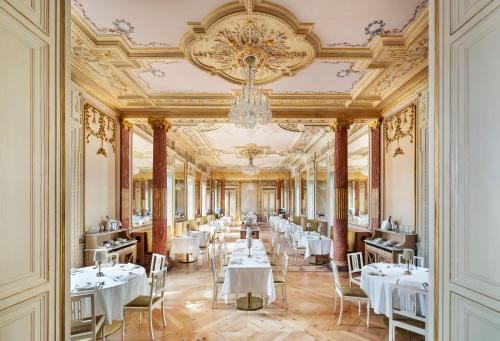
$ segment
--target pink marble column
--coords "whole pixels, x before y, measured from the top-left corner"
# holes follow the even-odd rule
[[[281,184],[282,180],[276,180],[276,211],[279,215],[279,213],[281,206],[281,188],[282,188]]]
[[[347,241],[348,231],[348,131],[351,121],[344,119],[336,119],[331,126],[332,130],[335,134],[334,165],[334,194],[335,198],[334,217],[334,262],[340,266],[346,266],[347,262],[347,255],[348,245]]]
[[[381,186],[381,170],[380,172],[381,164],[381,131],[380,127],[382,122],[379,119],[369,122],[369,126],[370,136],[369,134],[370,152],[370,208],[369,212],[370,216],[370,227],[372,230],[380,228],[381,220],[380,222],[381,196],[380,190]]]
[[[152,231],[153,235],[153,252],[163,255],[167,255],[167,202],[166,204],[167,194],[167,133],[171,126],[167,120],[160,118],[150,118],[148,121],[153,129],[153,205],[152,209],[153,221]]]
[[[132,213],[131,208],[131,190],[134,191],[133,186],[131,189],[131,131],[133,126],[130,122],[123,120],[120,126],[120,218],[123,229],[129,230],[131,226],[131,217]]]
[[[359,216],[360,198],[360,182],[359,180],[355,180],[353,181],[354,197],[354,214],[355,216]]]
[[[225,214],[225,180],[223,179],[221,180],[220,181],[221,185],[220,186],[221,190],[220,191],[221,199],[220,197],[221,207],[221,213]]]
[[[141,215],[144,217],[146,214],[146,180],[142,180],[140,181],[141,205]]]

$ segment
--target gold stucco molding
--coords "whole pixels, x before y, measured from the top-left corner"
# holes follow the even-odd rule
[[[338,118],[340,119],[335,119],[331,122],[330,127],[333,132],[335,132],[339,130],[339,129],[346,128],[348,129],[354,122],[352,119],[342,119]]]
[[[172,127],[169,121],[163,118],[150,117],[149,119],[148,117],[148,123],[153,129],[159,127],[167,132],[172,128]]]

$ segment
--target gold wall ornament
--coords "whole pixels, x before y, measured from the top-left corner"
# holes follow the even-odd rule
[[[125,119],[121,119],[120,122],[122,126],[123,127],[128,130],[132,130],[133,128],[133,123],[132,123],[129,121]]]
[[[404,152],[399,145],[399,141],[405,137],[409,137],[411,143],[413,143],[414,137],[415,118],[416,112],[416,107],[415,103],[412,103],[406,107],[385,120],[383,129],[384,133],[384,143],[386,151],[387,151],[390,144],[397,141],[398,146],[394,152],[393,157],[404,154]]]
[[[376,120],[371,120],[368,125],[369,130],[372,131],[377,129],[380,128],[381,123],[381,119],[374,119]]]
[[[209,22],[207,26],[197,23],[191,24],[189,32],[185,34],[181,42],[181,47],[189,61],[201,69],[220,76],[233,83],[241,84],[245,82],[247,69],[244,59],[248,56],[255,56],[256,60],[254,80],[255,84],[265,84],[276,80],[284,76],[289,76],[310,64],[315,57],[316,52],[312,41],[307,40],[308,34],[303,34],[304,30],[310,30],[311,26],[301,27],[293,27],[286,21],[272,14],[260,12],[248,12],[242,6],[242,11],[223,16],[217,20],[204,20]]]
[[[112,118],[92,106],[88,103],[85,103],[84,108],[86,138],[86,142],[90,144],[90,136],[95,137],[101,141],[101,145],[96,154],[107,157],[107,153],[104,147],[104,143],[111,144],[113,153],[115,153],[116,147],[116,138],[117,122]]]

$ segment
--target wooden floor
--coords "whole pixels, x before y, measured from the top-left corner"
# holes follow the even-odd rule
[[[159,311],[155,311],[154,318],[155,340],[260,340],[387,340],[388,331],[386,322],[382,316],[371,313],[370,328],[366,328],[366,308],[362,312],[362,316],[358,317],[357,304],[346,302],[342,325],[337,325],[338,312],[333,313],[334,296],[332,274],[324,267],[308,265],[298,258],[296,263],[288,274],[287,287],[289,310],[282,309],[281,296],[272,305],[258,311],[248,312],[236,310],[233,304],[224,304],[223,300],[212,311],[212,278],[206,261],[186,265],[179,262],[167,275],[167,327],[164,329]],[[149,340],[148,321],[144,319],[140,326],[137,313],[126,313],[126,331],[125,340]],[[263,230],[261,237],[265,243],[269,242],[271,233]],[[108,338],[110,340],[122,340],[119,331]],[[287,250],[285,242],[281,241],[282,246]],[[343,281],[348,277],[343,273]]]

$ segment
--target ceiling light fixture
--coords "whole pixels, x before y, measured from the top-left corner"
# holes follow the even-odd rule
[[[254,67],[256,63],[256,57],[252,55],[249,55],[244,58],[244,61],[248,67],[246,84],[243,85],[242,92],[239,96],[235,97],[228,116],[230,123],[234,123],[238,127],[242,127],[248,129],[253,129],[258,124],[264,125],[269,123],[272,117],[272,114],[269,108],[268,101],[262,92],[256,89],[253,83]]]
[[[254,176],[258,174],[259,174],[260,170],[261,169],[253,164],[254,157],[258,155],[259,153],[259,149],[255,148],[249,148],[243,152],[248,157],[249,161],[249,164],[242,167],[242,172],[250,176]]]

